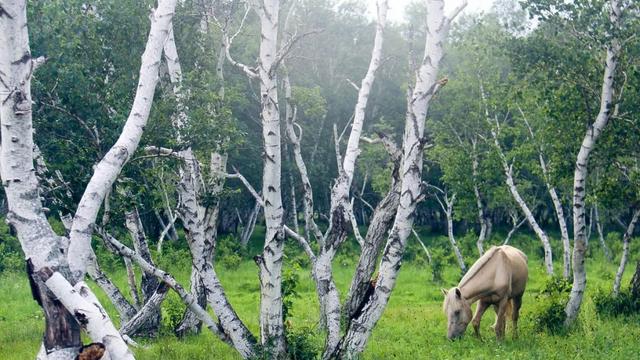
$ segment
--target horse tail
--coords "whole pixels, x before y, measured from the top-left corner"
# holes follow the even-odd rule
[[[509,299],[507,302],[505,312],[505,320],[507,319],[511,319],[513,315],[513,299]]]

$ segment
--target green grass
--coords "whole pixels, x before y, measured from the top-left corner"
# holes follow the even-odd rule
[[[454,286],[460,276],[453,264],[446,268],[443,284],[433,284],[429,267],[420,265],[418,261],[407,262],[403,267],[389,305],[371,337],[364,355],[364,359],[513,359],[517,358],[538,359],[635,359],[640,352],[640,316],[612,318],[602,317],[595,313],[591,295],[599,288],[610,289],[616,264],[606,263],[599,255],[588,260],[588,288],[578,326],[565,336],[534,333],[531,311],[535,298],[546,278],[542,264],[538,257],[530,253],[530,280],[524,301],[520,324],[520,338],[514,341],[509,330],[506,341],[497,343],[490,327],[495,318],[493,311],[487,312],[482,324],[483,342],[468,335],[460,341],[450,342],[445,337],[445,319],[441,309],[442,297],[439,288]],[[33,359],[40,345],[43,317],[36,303],[32,300],[26,275],[19,273],[2,273],[0,279],[0,359]],[[239,359],[235,352],[206,331],[200,335],[177,340],[166,327],[158,339],[138,339],[144,348],[135,350],[137,359]],[[259,288],[256,265],[244,259],[239,268],[231,270],[218,266],[218,272],[232,304],[240,316],[254,334],[258,334]],[[322,347],[323,335],[317,330],[318,306],[314,286],[306,269],[300,269],[299,297],[295,299],[289,321],[294,332],[306,332],[317,347]],[[335,278],[343,297],[348,285],[353,267],[343,264],[335,263]],[[188,259],[172,259],[170,269],[185,286],[189,277]],[[163,304],[165,313],[179,310],[178,298],[172,293],[170,298]],[[124,287],[126,281],[125,274],[118,269],[113,276],[117,284]],[[117,324],[116,313],[99,291],[96,291]],[[633,268],[632,264],[625,273],[624,284],[628,284]]]

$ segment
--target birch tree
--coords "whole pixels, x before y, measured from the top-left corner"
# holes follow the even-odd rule
[[[586,234],[585,211],[586,181],[588,173],[588,161],[596,142],[609,121],[612,108],[615,75],[621,50],[621,45],[617,32],[620,27],[621,8],[618,0],[610,0],[608,9],[611,33],[606,44],[606,54],[600,99],[600,108],[594,123],[589,126],[584,137],[576,159],[573,186],[573,224],[574,238],[573,261],[573,283],[569,301],[565,307],[566,316],[565,325],[569,326],[573,324],[578,317],[586,285],[585,255],[586,251]]]
[[[75,358],[81,345],[80,328],[84,328],[95,342],[103,343],[111,357],[119,359],[133,359],[132,354],[97,299],[83,282],[84,274],[92,258],[90,243],[91,229],[105,195],[126,161],[136,148],[149,111],[157,78],[157,64],[162,46],[175,6],[175,1],[160,1],[153,17],[146,50],[142,60],[138,101],[134,103],[131,119],[125,126],[121,138],[98,166],[96,172],[102,184],[90,183],[87,189],[96,188],[93,199],[85,201],[81,214],[88,216],[79,221],[86,224],[80,237],[84,239],[84,243],[79,243],[72,233],[69,239],[57,236],[48,223],[38,196],[38,185],[33,168],[33,138],[31,104],[31,78],[37,62],[32,59],[29,47],[26,13],[26,1],[6,1],[0,4],[0,76],[4,100],[0,109],[3,145],[0,154],[0,168],[10,210],[9,221],[16,229],[29,265],[30,280],[35,297],[43,308],[47,321],[42,356],[51,358],[70,359]]]

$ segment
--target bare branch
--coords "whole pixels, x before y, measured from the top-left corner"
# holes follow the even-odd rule
[[[239,179],[247,189],[249,191],[262,207],[264,207],[264,201],[263,199],[255,189],[239,171],[234,167],[235,174],[222,173],[220,174],[224,176],[227,178],[235,179]]]
[[[283,225],[286,234],[291,237],[298,241],[313,263],[315,261],[316,257],[307,240],[303,237],[285,225]]]

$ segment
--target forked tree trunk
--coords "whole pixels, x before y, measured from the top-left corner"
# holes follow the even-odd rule
[[[621,283],[622,277],[624,273],[626,265],[628,261],[629,254],[630,248],[630,241],[632,236],[635,229],[636,224],[640,216],[640,209],[635,209],[633,213],[632,217],[629,223],[623,236],[623,250],[619,266],[616,275],[614,282],[613,291],[615,295],[619,294]]]
[[[105,343],[108,352],[119,359],[134,359],[124,341],[108,318],[102,312],[99,317],[88,316],[81,319],[73,318],[77,308],[72,303],[79,298],[90,298],[89,304],[83,303],[82,309],[92,308],[104,311],[89,289],[77,283],[76,292],[56,292],[59,285],[71,287],[69,280],[72,276],[66,255],[69,244],[68,240],[55,234],[48,222],[38,195],[38,184],[34,169],[31,84],[31,76],[35,68],[29,45],[26,1],[4,1],[0,7],[0,101],[1,142],[0,155],[0,171],[9,209],[7,219],[16,232],[28,264],[28,270],[33,296],[43,309],[46,322],[41,355],[57,359],[75,359],[81,344],[80,327],[85,327],[93,341]],[[55,269],[57,276],[50,282],[53,272],[49,269]]]
[[[609,120],[612,109],[614,79],[621,47],[620,42],[613,34],[607,48],[600,100],[601,100],[599,112],[595,121],[587,130],[576,159],[573,188],[573,219],[574,227],[573,274],[573,283],[569,301],[565,309],[566,315],[565,326],[571,326],[578,317],[586,285],[585,253],[587,249],[586,244],[585,204],[586,188],[586,183],[588,172],[588,161],[592,150]],[[619,22],[621,11],[618,0],[610,0],[610,21],[614,29],[619,28]]]
[[[571,249],[566,220],[564,214],[562,203],[557,193],[556,187],[552,185],[542,146],[538,146],[538,153],[539,161],[543,175],[544,181],[553,203],[561,234],[561,238],[563,246],[563,277],[568,280],[571,270],[571,262],[570,255]],[[535,141],[535,136],[533,130],[528,121],[522,109],[518,105],[518,109],[529,131],[531,141]]]
[[[456,194],[453,194],[449,199],[445,193],[445,199],[446,209],[444,209],[447,221],[447,234],[455,256],[462,273],[465,273],[467,269],[460,251],[454,236],[453,225],[453,206],[456,198]]]
[[[480,93],[484,106],[485,114],[488,124],[492,126],[491,133],[495,147],[498,153],[505,176],[505,182],[512,196],[517,204],[520,208],[527,221],[538,237],[542,244],[544,252],[544,261],[547,274],[551,276],[554,272],[553,267],[551,244],[547,235],[537,222],[532,212],[526,202],[520,194],[513,177],[513,164],[509,164],[503,150],[498,137],[499,126],[497,116],[494,116],[495,120],[495,126],[493,125],[489,112],[487,100],[481,78],[480,81]]]
[[[364,349],[373,328],[382,315],[395,285],[407,239],[410,235],[413,224],[413,216],[417,203],[421,200],[422,186],[421,178],[423,157],[425,120],[431,98],[446,81],[437,81],[439,65],[443,55],[443,46],[452,18],[445,17],[443,0],[427,0],[427,37],[424,57],[416,77],[415,88],[409,92],[407,104],[408,105],[403,142],[402,182],[398,210],[379,267],[379,274],[374,288],[359,314],[348,323],[347,331],[335,352],[325,353],[324,358],[350,358],[358,356]],[[466,5],[465,1],[462,6],[455,10],[454,16]]]

